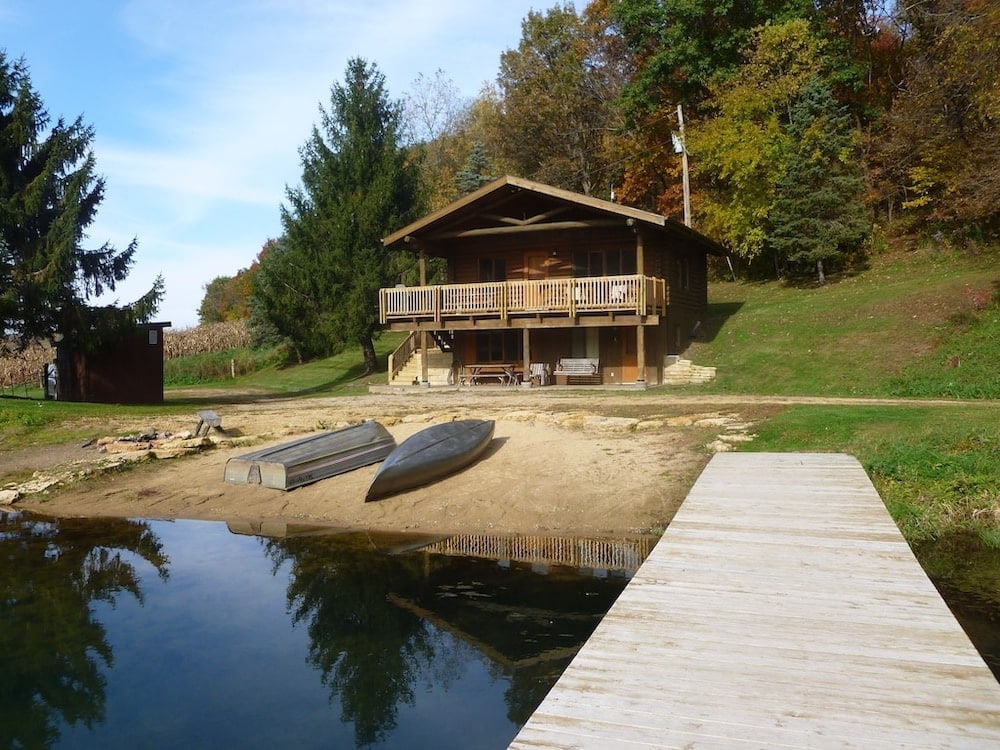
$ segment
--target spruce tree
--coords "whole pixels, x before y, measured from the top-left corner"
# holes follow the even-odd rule
[[[78,118],[68,125],[61,117],[52,125],[39,95],[34,91],[23,59],[12,63],[0,49],[0,326],[0,350],[20,350],[36,341],[68,340],[78,349],[94,349],[111,342],[154,313],[162,293],[162,280],[158,278],[149,292],[136,302],[124,307],[91,307],[86,301],[116,287],[129,273],[137,246],[135,239],[122,252],[107,243],[93,250],[82,247],[87,227],[93,222],[104,193],[104,180],[95,175],[95,160],[90,147],[95,133]]]
[[[467,160],[462,168],[455,174],[455,187],[459,198],[470,193],[497,179],[489,175],[490,167],[490,159],[484,144],[480,141],[476,141],[472,146]]]
[[[828,86],[817,77],[807,84],[791,110],[788,130],[793,148],[779,182],[769,216],[770,231],[768,241],[776,256],[802,268],[814,269],[820,284],[824,284],[827,265],[842,263],[860,250],[870,230],[871,223],[863,203],[864,183],[856,133],[851,127],[845,108],[836,103]]]
[[[294,345],[301,357],[328,356],[350,342],[362,345],[366,372],[377,368],[373,339],[379,331],[378,289],[395,283],[389,255],[380,240],[415,217],[419,207],[419,170],[411,155],[400,145],[402,103],[389,99],[382,74],[376,66],[356,57],[348,62],[344,83],[332,86],[329,110],[320,107],[321,121],[300,151],[303,170],[301,187],[286,190],[288,203],[281,211],[284,233],[281,243],[263,258],[256,288],[258,310]]]

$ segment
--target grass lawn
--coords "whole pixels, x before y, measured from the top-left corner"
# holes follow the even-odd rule
[[[852,454],[861,462],[909,542],[918,543],[946,533],[973,532],[989,545],[1000,548],[1000,406],[977,405],[945,406],[834,406],[814,405],[790,406],[764,423],[747,449],[757,451],[832,451]]]
[[[716,282],[710,285],[708,314],[701,328],[703,337],[684,354],[698,364],[717,366],[719,375],[710,388],[714,392],[794,395],[1000,398],[1000,255],[996,250],[975,255],[921,251],[875,258],[869,269],[818,288],[793,286],[781,283]]]

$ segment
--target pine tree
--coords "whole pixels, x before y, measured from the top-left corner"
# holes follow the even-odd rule
[[[95,175],[95,160],[90,147],[95,133],[78,118],[68,125],[61,117],[53,126],[38,94],[33,90],[24,60],[11,63],[0,49],[0,326],[0,349],[21,349],[36,341],[53,341],[60,336],[80,349],[93,349],[114,341],[137,322],[150,319],[162,295],[162,279],[158,278],[149,292],[138,301],[124,307],[90,307],[86,300],[115,288],[129,273],[137,246],[135,240],[122,252],[107,243],[93,250],[82,247],[86,228],[93,222],[104,192],[104,180]]]
[[[489,175],[490,167],[490,160],[484,144],[480,141],[476,141],[471,148],[468,158],[460,171],[455,174],[455,187],[459,198],[460,197],[475,191],[497,178]]]
[[[321,128],[314,127],[311,137],[300,150],[303,168],[302,187],[287,189],[288,206],[282,206],[283,241],[262,259],[257,286],[258,310],[295,346],[301,357],[328,356],[350,342],[362,345],[367,373],[377,368],[373,339],[379,330],[378,289],[394,283],[389,255],[380,240],[412,219],[419,209],[419,169],[409,153],[400,146],[401,103],[389,100],[382,73],[362,59],[356,57],[348,62],[344,83],[332,86],[329,112],[321,106]]]
[[[856,133],[851,129],[846,110],[836,103],[828,86],[817,78],[806,85],[791,111],[788,130],[794,149],[786,163],[786,169],[778,183],[769,218],[770,231],[768,242],[779,258],[783,257],[792,263],[814,269],[820,284],[825,283],[825,264],[842,262],[860,250],[870,230],[870,220],[863,203],[864,185]]]

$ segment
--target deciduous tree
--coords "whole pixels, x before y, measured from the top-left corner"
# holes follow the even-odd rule
[[[501,56],[496,106],[482,111],[493,115],[498,121],[489,129],[495,140],[487,143],[499,162],[517,174],[586,194],[608,195],[619,175],[607,158],[606,139],[616,125],[616,112],[613,105],[624,83],[623,73],[616,60],[605,55],[604,41],[607,28],[601,16],[577,14],[572,4],[564,4],[542,13],[531,11],[522,23],[522,37],[517,49],[504,52]]]
[[[712,235],[723,240],[744,260],[753,261],[765,252],[768,233],[768,218],[793,145],[788,126],[791,111],[804,87],[822,73],[822,44],[810,31],[805,20],[794,20],[784,24],[764,26],[757,30],[745,63],[732,76],[715,84],[704,108],[715,116],[701,124],[692,123],[688,130],[690,150],[704,190],[698,206],[699,225]]]
[[[995,230],[1000,227],[1000,76],[996,63],[1000,56],[1000,6],[989,0],[935,0],[907,5],[904,17],[913,33],[909,46],[911,53],[904,89],[888,115],[888,127],[880,152],[880,163],[914,223]]]
[[[429,210],[441,208],[455,199],[454,180],[471,146],[471,137],[469,133],[469,103],[463,100],[455,83],[439,69],[432,78],[421,74],[412,82],[410,91],[405,96],[405,118],[408,143],[422,151],[421,166],[422,180]]]

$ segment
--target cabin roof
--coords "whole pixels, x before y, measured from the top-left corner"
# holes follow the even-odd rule
[[[437,211],[433,212],[386,237],[383,242],[386,247],[423,246],[433,254],[433,247],[442,243],[477,237],[507,235],[558,230],[585,229],[612,225],[639,227],[666,234],[710,254],[725,255],[724,248],[709,238],[668,217],[517,177],[505,176]]]

